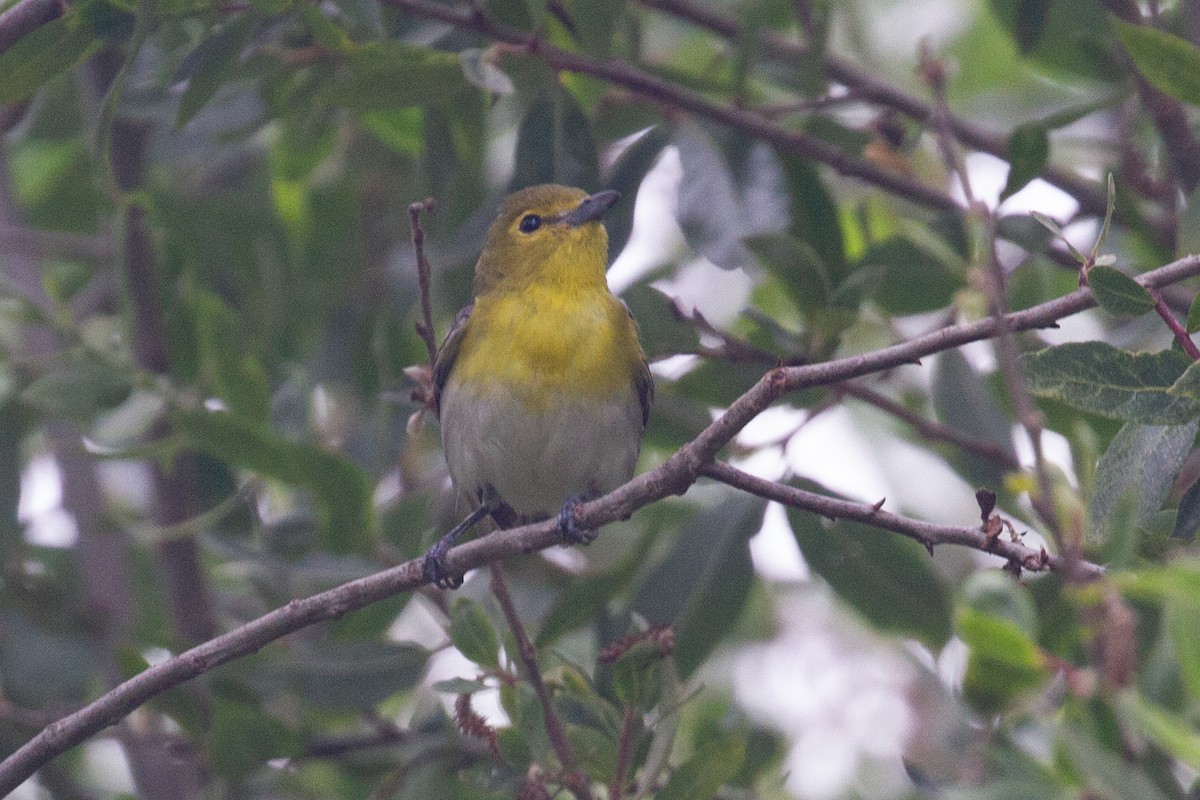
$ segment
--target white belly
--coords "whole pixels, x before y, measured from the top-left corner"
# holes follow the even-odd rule
[[[582,398],[565,407],[531,410],[500,384],[483,393],[464,388],[452,375],[442,395],[441,434],[450,473],[458,490],[478,503],[486,486],[494,487],[500,498],[517,512],[532,519],[554,515],[571,496],[606,492],[627,481],[635,469],[643,426],[641,404],[632,386],[625,395],[606,398]]]

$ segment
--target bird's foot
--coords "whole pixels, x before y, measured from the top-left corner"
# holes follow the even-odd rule
[[[454,528],[439,538],[427,552],[422,563],[422,573],[424,578],[440,589],[455,589],[461,586],[464,579],[462,575],[453,574],[448,568],[445,562],[445,557],[460,535],[472,527],[491,512],[491,506],[487,503],[483,503]]]
[[[563,546],[580,545],[588,545],[597,537],[598,531],[580,526],[576,519],[576,508],[587,499],[585,495],[576,495],[568,499],[558,514],[558,527]]]
[[[462,575],[455,575],[451,573],[445,563],[446,554],[455,541],[447,534],[439,539],[426,553],[422,565],[422,573],[424,578],[438,588],[445,590],[452,590],[461,586],[464,579]]]

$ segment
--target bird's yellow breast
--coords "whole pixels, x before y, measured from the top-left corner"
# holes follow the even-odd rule
[[[532,411],[543,410],[565,392],[568,396],[605,398],[635,391],[635,377],[640,366],[641,353],[634,324],[623,304],[608,292],[607,287],[573,287],[572,291],[529,284],[520,291],[478,296],[453,370],[452,381],[468,391],[486,391],[497,388],[515,395]]]

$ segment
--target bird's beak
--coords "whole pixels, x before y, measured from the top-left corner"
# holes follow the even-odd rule
[[[586,223],[600,220],[603,216],[621,197],[620,193],[614,190],[605,190],[584,198],[576,208],[563,215],[561,220],[572,227],[577,227]]]

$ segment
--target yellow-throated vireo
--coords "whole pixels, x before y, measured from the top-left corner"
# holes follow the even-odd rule
[[[424,561],[425,576],[443,588],[461,584],[461,577],[449,574],[443,558],[459,534],[489,514],[503,527],[557,515],[564,543],[588,543],[596,533],[577,528],[573,509],[582,500],[609,491],[632,477],[652,399],[653,385],[635,323],[625,304],[610,292],[606,280],[608,240],[601,218],[621,196],[612,190],[589,195],[579,189],[542,184],[519,191],[506,198],[489,230],[475,273],[472,302],[459,313],[440,350],[434,369],[434,387],[446,460],[457,491],[476,505],[472,514],[431,548]]]

